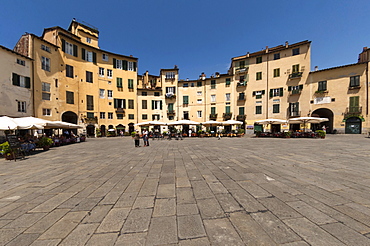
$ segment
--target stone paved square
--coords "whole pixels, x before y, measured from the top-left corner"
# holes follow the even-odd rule
[[[116,138],[92,138],[83,143],[57,147],[27,156],[25,160],[10,161],[0,160],[0,245],[309,245],[370,245],[370,139],[362,135],[329,135],[324,139],[282,139],[245,137],[239,138],[186,138],[182,140],[152,140],[149,147],[135,148],[131,137]]]

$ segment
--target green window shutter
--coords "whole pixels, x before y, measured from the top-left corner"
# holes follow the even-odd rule
[[[162,101],[160,101],[160,110],[162,110]]]
[[[303,89],[303,85],[299,85],[299,90],[302,90]]]
[[[116,68],[116,60],[117,59],[113,58],[113,68]]]
[[[25,77],[25,86],[26,88],[30,88],[30,77]]]
[[[93,63],[97,63],[97,57],[95,52],[93,52]]]
[[[126,99],[122,99],[123,101],[123,109],[126,109]]]
[[[117,99],[114,99],[114,108],[118,108],[116,107],[118,106]]]
[[[73,45],[73,55],[76,57],[78,57],[78,46],[74,44]]]
[[[168,111],[173,111],[173,103],[169,103],[168,106]]]
[[[270,89],[270,97],[273,97],[273,89]]]
[[[211,107],[211,114],[216,114],[216,107]]]
[[[62,51],[65,52],[65,40],[64,39],[60,40],[62,41]]]
[[[283,96],[283,88],[280,88],[280,96]]]
[[[135,71],[137,71],[137,62],[133,62],[134,70]]]
[[[226,78],[226,85],[230,85],[231,83],[231,82],[230,78]]]
[[[262,95],[266,94],[265,93],[265,90],[262,90]]]
[[[20,82],[19,75],[14,73],[12,73],[12,79],[13,85],[20,86]]]
[[[122,83],[121,78],[118,78],[117,76],[116,81],[116,85],[119,89],[120,88],[122,87]]]
[[[152,100],[152,110],[156,109],[155,108],[155,102],[156,101]]]
[[[288,86],[288,91],[291,91],[292,90],[292,86]]]
[[[230,113],[230,106],[226,106],[225,109],[225,113]]]
[[[254,90],[252,93],[252,96],[255,96],[256,92]]]
[[[188,100],[188,96],[183,96],[183,104],[188,104],[189,103]]]
[[[245,111],[245,108],[243,107],[239,107],[239,115],[244,115]]]
[[[129,63],[125,60],[122,61],[123,65],[123,70],[127,70],[128,64]]]
[[[82,59],[85,60],[86,60],[86,52],[84,48],[80,49],[82,50]]]

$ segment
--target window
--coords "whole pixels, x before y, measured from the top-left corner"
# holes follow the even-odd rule
[[[147,96],[147,92],[142,92],[142,96]]]
[[[93,97],[92,95],[86,95],[86,99],[87,105],[86,109],[89,110],[94,110],[94,106]]]
[[[288,86],[288,91],[291,91],[292,94],[299,94],[303,88],[303,85],[300,85],[296,86]]]
[[[99,75],[100,77],[104,77],[104,68],[99,67]]]
[[[225,106],[225,113],[230,113],[231,109],[231,107],[229,106]]]
[[[202,96],[202,91],[197,91],[197,96]]]
[[[202,99],[197,99],[197,104],[202,104]]]
[[[142,119],[144,120],[148,119],[148,115],[146,114],[142,114]]]
[[[246,93],[243,92],[239,93],[238,101],[239,100],[245,100],[245,94]]]
[[[262,57],[256,57],[256,64],[262,63]]]
[[[168,106],[168,111],[169,113],[173,113],[174,111],[174,103],[169,103]]]
[[[194,87],[194,83],[191,83],[191,87]]]
[[[197,117],[200,118],[202,117],[202,111],[197,111]]]
[[[43,108],[43,116],[51,116],[51,109],[47,108]]]
[[[167,93],[174,94],[175,94],[175,87],[166,87],[166,95]]]
[[[256,75],[256,80],[262,80],[262,72],[257,72]]]
[[[100,119],[105,119],[105,112],[100,112]]]
[[[49,71],[50,73],[50,59],[42,56],[42,69],[46,71]]]
[[[26,101],[18,101],[18,112],[26,112]]]
[[[230,98],[231,94],[230,93],[226,93],[225,95],[225,99],[226,101],[230,101],[231,99]]]
[[[162,110],[162,101],[160,100],[152,100],[152,110]]]
[[[117,84],[117,88],[123,88],[123,85],[122,78],[118,78],[117,76],[116,80]]]
[[[91,43],[91,38],[87,37],[86,36],[86,41],[87,43]]]
[[[107,95],[108,99],[112,99],[113,97],[113,91],[111,90],[107,90]]]
[[[239,67],[240,69],[245,68],[245,60],[239,62]]]
[[[300,48],[296,48],[292,50],[292,54],[293,56],[301,54],[300,53]]]
[[[216,80],[211,80],[211,89],[215,89],[216,87]]]
[[[273,104],[273,113],[280,113],[280,104]]]
[[[292,73],[298,73],[299,71],[299,64],[295,64],[297,65],[292,65]]]
[[[245,77],[244,75],[240,76],[239,77],[239,83],[244,83]]]
[[[114,58],[113,59],[114,63],[113,64],[114,68],[121,69],[123,69],[123,61],[122,60],[118,60]]]
[[[147,100],[142,100],[142,109],[147,109]]]
[[[276,77],[280,77],[280,68],[276,68],[278,69],[274,69],[274,75],[272,76]]]
[[[66,77],[68,77],[73,78],[74,76],[73,70],[73,66],[67,65],[66,66]]]
[[[134,89],[134,80],[132,79],[128,79],[128,89]]]
[[[225,80],[227,88],[229,85],[230,87],[231,81],[231,79],[230,78],[226,78],[226,82]]]
[[[102,54],[102,59],[103,61],[107,61],[108,63],[109,59],[109,56],[106,54]]]
[[[93,73],[89,71],[86,71],[86,82],[93,83]]]
[[[74,104],[74,92],[68,91],[66,91],[66,103],[69,104]]]
[[[16,63],[20,65],[25,66],[25,61],[20,59],[16,59]]]
[[[239,107],[239,115],[244,115],[245,113],[245,107]]]
[[[274,60],[276,60],[280,59],[280,53],[276,53],[275,55],[274,53]]]
[[[114,108],[118,108],[125,109],[126,107],[126,99],[114,99]]]
[[[289,106],[290,116],[298,116],[300,115],[299,110],[299,102],[295,102],[297,103],[289,103]]]
[[[82,49],[82,59],[86,61],[96,63],[96,53],[91,51],[86,51],[83,47]]]
[[[187,88],[188,87],[188,83],[183,83],[183,88]]]
[[[175,79],[175,72],[166,72],[165,75],[165,79]]]
[[[262,114],[262,106],[256,106],[255,109],[255,114]]]
[[[350,97],[349,100],[349,113],[358,113],[360,111],[359,108],[359,96],[353,96],[355,97]]]
[[[263,97],[261,96],[265,94],[265,90],[261,90],[263,91],[253,91],[252,95],[256,97],[256,99],[259,99]]]
[[[160,96],[160,92],[154,92],[154,96],[158,96],[156,97]]]
[[[50,100],[50,83],[48,83],[42,82],[42,100]]]
[[[160,120],[160,115],[158,114],[153,114],[152,116],[152,120]]]
[[[62,40],[62,51],[68,54],[72,55],[76,57],[78,56],[78,50],[77,52],[78,48],[77,45],[72,44],[68,42],[63,39]]]
[[[118,114],[117,112],[117,119],[123,119],[124,118],[123,114]]]
[[[202,81],[198,81],[197,83],[197,87],[201,87],[202,85]],[[194,85],[191,86],[194,87]]]
[[[188,121],[189,117],[189,112],[187,111],[183,111],[183,119],[187,119]]]
[[[351,76],[350,79],[350,87],[356,87],[360,86],[360,77],[359,75],[357,76]]]
[[[216,102],[216,95],[211,95],[211,102]]]
[[[87,112],[87,118],[92,119],[95,117],[94,113],[90,112]]]
[[[134,62],[129,61],[128,64],[128,69],[126,70],[131,71],[135,71],[134,64]]]
[[[55,87],[58,88],[58,79],[55,79]]]
[[[212,115],[216,114],[216,107],[211,107],[211,114],[214,114]]]
[[[284,96],[283,95],[283,88],[278,88],[274,89],[270,89],[270,97]]]
[[[113,113],[112,112],[108,112],[108,119],[113,119]]]
[[[189,96],[183,96],[183,104],[184,106],[189,104]]]
[[[50,53],[51,52],[50,47],[43,44],[41,44],[41,49]]]
[[[134,100],[130,99],[128,99],[128,109],[134,109]]]
[[[101,98],[105,98],[105,89],[99,89],[99,97]]]
[[[327,81],[319,81],[318,84],[318,91],[326,91],[327,89]]]
[[[107,69],[107,76],[108,78],[112,78],[113,76],[113,70],[109,69]]]
[[[12,84],[16,86],[27,88],[30,88],[30,77],[26,77],[13,73],[12,74]]]

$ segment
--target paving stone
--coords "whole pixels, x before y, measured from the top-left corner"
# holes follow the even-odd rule
[[[199,199],[214,198],[214,194],[213,193],[205,181],[191,181],[191,184],[193,189],[194,195],[197,200]]]
[[[7,243],[15,238],[22,233],[25,229],[26,228],[11,228],[9,229],[0,229],[0,245],[6,245]]]
[[[137,197],[134,204],[132,208],[135,209],[152,208],[154,207],[154,201],[155,197],[153,196],[149,197]]]
[[[336,238],[308,220],[309,219],[303,218],[297,218],[295,219],[290,219],[284,220],[284,224],[285,223],[291,228],[301,237],[307,242],[312,245],[321,245],[326,246],[333,245],[346,245],[342,243]]]
[[[146,243],[147,233],[132,233],[128,234],[121,234],[118,238],[115,244],[115,246],[128,246],[126,245],[135,246],[142,246],[146,245]]]
[[[178,222],[178,233],[179,239],[186,239],[197,238],[206,236],[206,234],[203,226],[201,217],[198,215],[188,215],[186,216],[180,216],[177,218]]]
[[[85,245],[88,246],[100,246],[102,245],[107,246],[114,246],[117,239],[119,233],[118,232],[116,233],[112,233],[96,234],[92,235],[92,236]]]
[[[138,193],[134,192],[135,193],[126,193],[126,192],[121,195],[121,196],[114,206],[114,207],[118,207],[122,208],[127,207],[132,207],[135,201],[137,196],[138,196]]]
[[[63,217],[69,210],[70,209],[56,209],[49,213],[26,230],[25,233],[40,233],[40,234],[44,232],[49,228],[55,223]]]
[[[159,179],[154,179],[150,178],[149,180],[149,178],[145,180],[141,189],[139,193],[139,196],[154,196],[156,195]]]
[[[218,202],[215,198],[211,199],[206,199],[198,200],[197,203],[200,213],[203,219],[221,218],[226,216],[225,215],[225,214]]]
[[[267,209],[247,192],[245,190],[239,189],[241,190],[232,190],[230,191],[232,195],[235,199],[246,211],[251,213],[254,212],[263,211]]]
[[[60,246],[79,245],[83,245],[87,242],[94,232],[98,226],[97,222],[96,224],[80,224],[63,240],[60,244]]]
[[[30,212],[49,212],[53,210],[61,204],[76,194],[74,193],[62,193],[57,195],[43,203],[31,210]]]
[[[30,245],[33,246],[57,246],[61,241],[61,239],[53,239],[51,240],[36,240]]]
[[[270,197],[272,198],[262,198],[257,200],[262,204],[270,211],[276,216],[280,219],[297,218],[302,217],[302,215],[300,214],[292,208],[285,203],[281,201],[275,197]]]
[[[159,185],[158,188],[156,197],[159,198],[174,198],[175,196],[175,184],[162,184],[164,185]]]
[[[97,230],[97,233],[114,232],[119,232],[121,229],[131,209],[127,208],[112,208],[104,219],[100,225]]]
[[[224,218],[220,219],[204,220],[204,225],[209,239],[211,243],[211,245],[219,245],[221,246],[226,245],[234,245],[232,246],[240,245],[245,245],[232,225],[229,221],[228,219]]]
[[[109,192],[99,204],[100,205],[114,205],[120,197],[122,194],[122,192],[118,191],[112,191],[110,192]]]
[[[344,205],[342,206],[335,206],[334,208],[339,211],[349,216],[354,219],[359,221],[366,225],[370,225],[370,216],[369,216],[354,209],[350,207]]]
[[[302,201],[297,201],[295,202],[289,202],[287,203],[288,205],[313,222],[319,225],[324,224],[337,222],[336,220],[327,215],[312,207],[306,203]]]
[[[187,187],[191,187],[191,185],[189,179],[186,177],[177,177],[176,180],[176,186],[177,188],[182,187],[182,188]]]
[[[3,228],[23,228],[21,227],[27,228],[31,226],[41,219],[42,218],[48,214],[46,213],[28,213],[22,215],[16,219],[4,226]]]
[[[195,197],[194,199],[193,189],[189,188],[177,188],[176,190],[177,200],[177,204],[195,203]]]
[[[86,198],[81,201],[77,206],[72,209],[72,211],[88,211],[93,209],[101,200],[101,198],[99,197],[94,197],[92,198]]]
[[[93,208],[91,212],[89,212],[87,216],[83,219],[82,223],[100,223],[111,209],[113,207],[110,205],[104,205],[102,206],[97,206],[94,208]]]
[[[172,216],[176,215],[176,199],[174,198],[168,198],[166,199],[156,199],[153,213],[153,217],[168,216]]]
[[[163,245],[174,244],[178,242],[176,219],[176,217],[174,216],[171,216],[167,217],[156,217],[151,219],[151,221],[148,234],[146,243],[149,245]]]
[[[351,245],[355,246],[364,245],[362,246],[369,245],[370,245],[370,239],[366,237],[361,234],[350,229],[344,225],[340,223],[334,223],[330,224],[322,225],[321,227],[332,235],[334,236],[347,245]]]
[[[213,181],[210,183],[208,183],[209,186],[213,193],[213,194],[217,194],[222,193],[227,194],[228,192],[228,190],[224,187],[222,183],[218,181]]]
[[[196,204],[180,204],[178,205],[177,206],[177,210],[176,215],[179,216],[188,215],[192,215],[199,214],[199,212],[198,208]]]
[[[203,238],[189,239],[185,240],[181,240],[179,243],[180,246],[209,246],[210,244],[209,240],[207,239],[209,238],[204,237]]]
[[[253,197],[258,198],[270,197],[271,195],[271,194],[253,182],[251,181],[239,181],[238,184],[249,193],[253,196]]]
[[[309,246],[309,244],[303,241],[296,241],[298,242],[294,242],[283,244],[281,245],[285,246]]]
[[[148,230],[151,217],[152,213],[152,209],[134,209],[136,210],[131,210],[130,214],[126,220],[122,229],[122,233],[142,232],[146,232]]]
[[[12,246],[31,245],[40,235],[38,234],[21,234],[18,236],[7,244],[7,245]]]

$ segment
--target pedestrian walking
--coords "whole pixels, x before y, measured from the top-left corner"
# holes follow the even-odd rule
[[[143,134],[144,147],[149,146],[149,134],[147,129],[144,129]]]
[[[120,136],[123,137],[123,135],[124,135],[122,130],[120,130]]]
[[[134,136],[135,147],[140,147],[140,135],[138,130],[136,130]]]
[[[189,133],[188,137],[191,137],[192,131],[193,130],[189,129]]]

